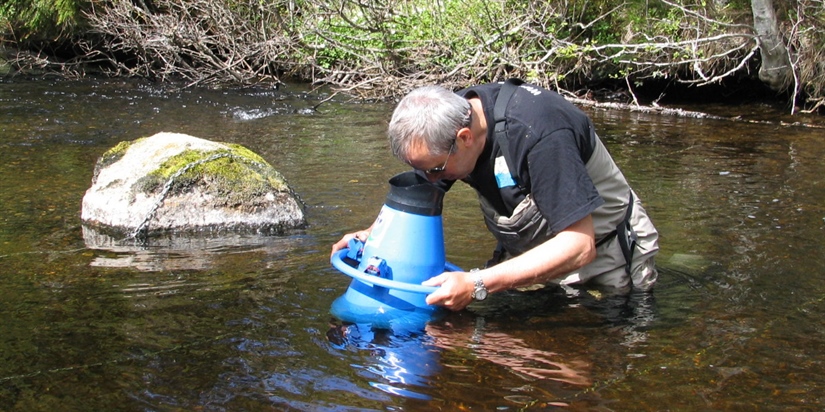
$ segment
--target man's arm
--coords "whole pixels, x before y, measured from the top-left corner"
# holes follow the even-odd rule
[[[481,276],[486,287],[491,293],[545,282],[578,269],[593,261],[596,256],[596,252],[593,223],[591,215],[587,215],[552,238],[523,254],[492,267],[473,273]],[[441,287],[427,297],[427,304],[440,305],[453,310],[461,310],[472,302],[473,282],[469,272],[446,272],[423,283],[423,285]]]

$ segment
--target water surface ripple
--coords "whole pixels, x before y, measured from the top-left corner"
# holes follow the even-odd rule
[[[393,105],[334,100],[311,109],[327,96],[297,84],[283,89],[177,90],[138,81],[13,81],[0,83],[0,410],[291,410],[314,411],[453,410],[821,410],[825,401],[825,327],[825,261],[822,257],[825,222],[825,147],[818,129],[588,109],[602,138],[661,230],[660,281],[654,293],[614,298],[583,290],[576,296],[553,290],[501,294],[417,330],[392,332],[338,322],[329,313],[330,304],[345,291],[350,280],[329,266],[329,246],[344,233],[370,225],[386,196],[388,178],[406,168],[390,155],[383,133]],[[163,131],[186,133],[207,139],[243,144],[279,169],[307,204],[309,228],[279,237],[217,234],[139,245],[88,246],[79,220],[81,199],[90,182],[96,158],[115,144]],[[495,245],[484,227],[473,192],[459,184],[446,196],[444,218],[448,260],[466,269],[482,265]],[[770,119],[782,118],[773,108],[756,105],[738,108],[703,106],[700,110]]]

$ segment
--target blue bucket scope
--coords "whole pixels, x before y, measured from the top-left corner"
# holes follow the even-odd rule
[[[340,320],[353,323],[369,323],[378,328],[393,328],[423,325],[437,315],[439,308],[426,304],[426,296],[438,288],[420,285],[426,280],[447,271],[461,271],[459,267],[446,262],[442,218],[442,206],[444,191],[413,171],[397,174],[389,180],[390,190],[365,243],[353,238],[347,247],[335,253],[331,259],[332,265],[341,272],[353,278],[347,291],[332,304],[331,313]]]

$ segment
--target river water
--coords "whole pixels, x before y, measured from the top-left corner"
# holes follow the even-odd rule
[[[228,410],[364,411],[547,410],[821,410],[825,405],[825,258],[825,143],[823,129],[737,121],[698,119],[587,109],[607,146],[642,200],[661,233],[660,280],[654,294],[616,298],[585,292],[576,297],[551,290],[501,294],[413,331],[391,332],[341,324],[329,314],[331,303],[345,292],[350,280],[329,265],[329,248],[342,234],[371,225],[385,199],[388,178],[407,169],[390,155],[383,135],[392,104],[352,102],[340,97],[311,109],[328,95],[298,85],[279,90],[180,90],[134,81],[15,81],[0,82],[0,410]],[[309,227],[283,236],[206,236],[181,243],[104,248],[86,244],[79,218],[81,200],[90,183],[96,158],[116,143],[162,132],[177,132],[247,146],[280,170],[307,205]],[[480,266],[489,256],[495,243],[486,232],[472,191],[458,184],[445,198],[444,225],[448,260],[465,268]],[[702,111],[754,120],[821,121],[801,118],[787,119],[778,108],[755,104],[737,107],[701,106]]]

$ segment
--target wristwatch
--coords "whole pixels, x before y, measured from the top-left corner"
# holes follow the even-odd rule
[[[487,288],[484,284],[480,273],[475,273],[471,276],[474,284],[474,288],[472,294],[472,298],[477,301],[481,301],[487,298],[488,292]]]

